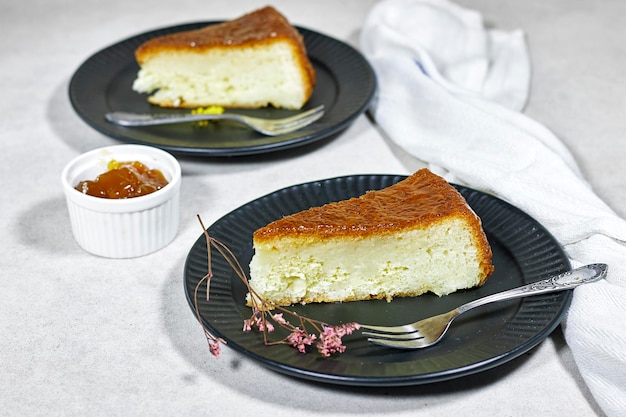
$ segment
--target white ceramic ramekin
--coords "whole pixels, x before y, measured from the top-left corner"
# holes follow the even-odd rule
[[[140,145],[118,145],[95,149],[79,156],[73,160],[64,168],[61,179],[69,211],[73,234],[77,242],[84,250],[99,256],[111,258],[129,258],[142,256],[156,251],[164,247],[173,240],[177,232],[179,221],[179,200],[181,177],[181,169],[179,163],[171,154],[156,148]],[[93,180],[99,175],[107,171],[107,165],[111,160],[122,161],[139,161],[151,169],[159,169],[170,183],[161,189],[143,196],[125,199],[110,199],[91,196],[82,193],[74,188],[82,180]]]

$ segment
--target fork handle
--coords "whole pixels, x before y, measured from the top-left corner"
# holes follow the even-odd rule
[[[227,113],[215,114],[171,114],[167,113],[145,114],[125,112],[116,111],[105,114],[106,121],[122,126],[146,126],[168,124],[184,122],[188,122],[210,120],[223,120],[225,119],[237,121],[242,121],[241,116]]]
[[[539,294],[562,291],[572,289],[580,285],[597,281],[605,277],[607,272],[608,267],[606,264],[599,263],[595,264],[591,264],[566,272],[552,276],[550,278],[494,294],[469,302],[457,308],[456,311],[460,314],[477,307],[490,303],[525,297]]]

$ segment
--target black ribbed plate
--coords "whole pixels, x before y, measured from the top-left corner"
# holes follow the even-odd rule
[[[357,332],[345,338],[347,349],[345,353],[325,359],[314,352],[304,355],[287,346],[264,347],[261,334],[254,332],[242,332],[243,321],[252,314],[245,304],[246,288],[219,254],[213,256],[214,274],[211,285],[210,302],[206,301],[205,285],[200,292],[199,311],[204,324],[212,333],[228,341],[228,346],[276,371],[308,379],[338,384],[380,386],[422,384],[455,378],[487,370],[518,357],[538,344],[558,326],[571,300],[571,291],[536,296],[489,305],[465,314],[457,319],[443,340],[435,346],[420,350],[395,350],[371,344]],[[450,310],[464,303],[486,295],[543,279],[550,275],[570,270],[569,261],[558,243],[540,224],[520,210],[493,196],[460,186],[456,186],[481,219],[492,248],[495,271],[484,286],[439,297],[428,294],[412,298],[396,298],[392,302],[378,301],[300,305],[292,308],[300,313],[333,324],[355,321],[371,324],[389,325],[406,323]],[[288,187],[253,201],[233,211],[209,227],[209,233],[229,246],[246,270],[253,254],[252,235],[255,230],[278,218],[310,207],[361,195],[368,190],[384,188],[406,177],[385,175],[359,175],[324,180]],[[193,310],[193,293],[197,283],[207,272],[206,242],[203,234],[194,244],[186,261],[184,275],[187,296]]]
[[[321,119],[309,126],[293,133],[272,137],[264,136],[243,126],[227,122],[216,123],[201,128],[189,123],[142,127],[124,127],[111,124],[104,119],[105,112],[124,111],[143,113],[157,112],[176,113],[190,112],[189,109],[165,109],[150,105],[145,94],[139,94],[132,90],[132,84],[139,69],[134,57],[134,50],[144,42],[155,37],[182,31],[195,29],[220,22],[198,22],[159,29],[135,36],[103,49],[87,59],[78,69],[72,77],[69,88],[70,101],[78,115],[89,125],[100,132],[121,141],[155,146],[174,153],[201,156],[230,156],[266,153],[310,144],[340,132],[352,123],[356,117],[365,111],[374,94],[376,82],[373,70],[364,57],[352,47],[338,40],[304,28],[298,28],[304,39],[308,54],[316,72],[317,82],[312,96],[303,110],[325,104],[325,114]],[[280,109],[266,108],[255,110],[236,110],[240,113],[260,117],[285,117],[298,112]]]

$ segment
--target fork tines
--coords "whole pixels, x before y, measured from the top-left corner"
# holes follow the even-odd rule
[[[414,349],[420,346],[423,342],[424,336],[417,330],[409,326],[385,327],[380,326],[361,325],[362,335],[368,337],[368,341],[379,345],[398,348],[410,349]]]

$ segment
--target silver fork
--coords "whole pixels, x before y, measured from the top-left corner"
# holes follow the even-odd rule
[[[455,318],[472,309],[490,303],[552,292],[568,290],[583,284],[598,281],[606,276],[608,265],[599,263],[588,265],[533,283],[487,296],[462,305],[448,312],[409,324],[389,327],[360,324],[360,328],[366,330],[361,333],[367,337],[369,341],[376,344],[389,347],[405,349],[416,349],[432,346],[441,340]]]
[[[225,112],[221,114],[169,114],[165,113],[147,114],[141,114],[125,112],[114,112],[106,113],[105,117],[107,121],[122,126],[131,127],[157,125],[208,120],[229,120],[242,123],[255,130],[265,135],[272,136],[280,135],[292,132],[302,128],[320,119],[324,113],[324,105],[320,105],[307,111],[289,117],[277,119],[270,119],[246,116],[234,113]]]

